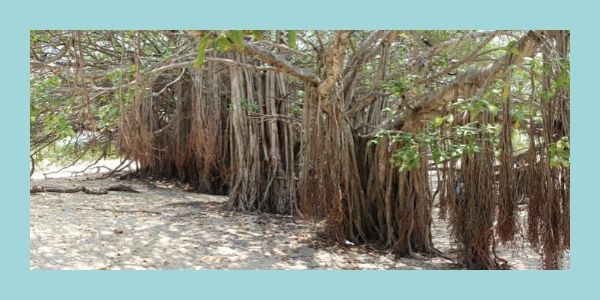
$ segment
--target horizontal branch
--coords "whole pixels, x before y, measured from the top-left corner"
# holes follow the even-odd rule
[[[298,78],[304,81],[308,81],[317,85],[320,81],[316,74],[312,73],[312,72],[298,67],[293,65],[293,64],[277,54],[262,48],[258,46],[253,43],[246,41],[242,41],[242,52],[252,57],[270,65],[283,72],[287,74]]]
[[[429,50],[422,53],[418,57],[414,57],[412,62],[406,67],[410,69],[415,67],[418,62],[419,58],[424,59],[430,60],[434,56],[441,52],[442,50],[450,47],[455,46],[462,42],[479,39],[480,38],[486,38],[491,36],[495,36],[509,32],[502,30],[495,31],[482,31],[472,32],[465,35],[460,35],[460,37],[452,39],[439,43]]]
[[[266,65],[260,65],[260,66],[242,63],[229,59],[208,57],[205,61],[219,63],[241,67],[241,68],[252,69],[262,71],[279,71],[279,69],[275,67]],[[146,75],[155,74],[159,74],[170,70],[189,67],[195,65],[195,60],[190,60],[166,65],[149,70],[143,73]],[[60,72],[63,76],[70,77],[76,77],[79,75],[68,69],[70,68],[47,64],[37,61],[31,61],[30,64],[41,68],[46,68]],[[104,87],[92,86],[94,90],[106,92],[107,91],[114,91],[120,88],[126,88],[135,84],[135,80],[115,87]],[[111,72],[103,72],[103,74],[83,74],[84,79],[99,79],[108,76]],[[120,68],[112,70],[113,72],[123,70]]]
[[[513,65],[518,65],[522,63],[524,57],[532,57],[542,42],[539,31],[530,31],[516,43],[515,47],[517,51],[509,51],[504,57],[482,69],[476,69],[465,72],[449,83],[437,90],[416,99],[410,107],[403,111],[398,116],[387,119],[378,126],[378,130],[388,130],[402,127],[409,122],[423,121],[430,112],[456,99],[461,95],[466,98],[471,97],[473,92],[487,84],[492,83],[497,79],[503,78],[508,68]],[[377,132],[373,131],[362,136],[365,137],[373,137]]]

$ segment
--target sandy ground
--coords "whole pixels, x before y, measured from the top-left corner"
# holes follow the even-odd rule
[[[318,230],[318,225],[292,217],[231,212],[224,208],[226,197],[186,192],[175,184],[161,183],[151,186],[142,181],[126,180],[117,182],[131,185],[142,193],[109,192],[105,195],[90,195],[82,193],[48,193],[32,194],[30,198],[30,269],[282,269],[454,269],[458,268],[452,261],[442,258],[435,258],[426,260],[405,258],[395,260],[393,255],[362,246],[332,246],[321,242],[314,232]],[[539,264],[539,255],[528,249],[502,249],[498,252],[516,269],[536,269]],[[87,180],[83,177],[31,180],[31,185],[59,186],[84,185],[90,187],[105,187],[115,183],[117,179]],[[434,243],[439,250],[452,252],[446,224],[438,219],[433,226]]]

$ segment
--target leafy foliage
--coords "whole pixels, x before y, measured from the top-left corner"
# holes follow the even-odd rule
[[[297,30],[288,30],[287,33],[287,42],[289,47],[294,49],[297,48]]]
[[[209,37],[210,36],[206,35],[201,38],[201,39],[198,44],[197,54],[196,61],[196,66],[198,67],[202,67],[204,63],[205,59],[206,52],[206,48],[209,42]]]
[[[569,168],[570,162],[570,145],[567,137],[563,137],[555,143],[550,144],[548,148],[549,154],[550,155],[549,162],[551,168],[556,168],[560,167]]]

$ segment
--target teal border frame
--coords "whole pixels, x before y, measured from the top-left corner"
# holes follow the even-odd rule
[[[303,0],[293,2],[250,0],[200,2],[171,0],[158,2],[146,1],[105,0],[93,1],[24,1],[2,4],[0,21],[2,25],[0,98],[5,109],[0,118],[2,162],[3,169],[0,182],[2,217],[0,221],[1,244],[0,249],[0,299],[87,299],[142,298],[146,299],[215,298],[242,298],[305,299],[316,297],[377,299],[382,297],[407,298],[469,298],[490,299],[535,298],[552,299],[576,297],[594,298],[598,294],[598,222],[599,201],[595,200],[597,154],[600,143],[596,141],[600,107],[596,90],[598,86],[599,7],[591,1],[548,1],[505,0],[487,3],[483,1],[395,1],[373,0],[358,2],[345,1]],[[231,29],[235,28],[282,29],[571,29],[572,123],[572,236],[571,269],[564,271],[188,271],[29,271],[29,237],[28,150],[29,141],[28,120],[29,78],[28,58],[29,29],[167,29],[171,28]]]

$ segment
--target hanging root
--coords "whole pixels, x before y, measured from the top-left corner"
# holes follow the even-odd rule
[[[480,132],[481,148],[480,153],[466,153],[460,161],[449,162],[450,166],[445,170],[446,172],[456,170],[456,173],[447,175],[455,179],[451,188],[447,184],[445,194],[447,198],[451,231],[454,238],[458,244],[463,265],[469,269],[497,269],[500,265],[495,254],[494,227],[494,206],[497,200],[495,189],[494,162],[494,149],[490,137]],[[484,113],[481,120],[481,124],[487,124],[491,119],[490,113]]]
[[[505,96],[503,100],[503,120],[500,135],[500,149],[501,153],[499,159],[500,163],[498,195],[498,214],[496,230],[499,240],[504,243],[509,243],[513,241],[518,230],[517,209],[517,193],[515,175],[515,166],[513,159],[512,134],[513,132],[511,114],[511,94],[510,90],[512,73],[510,70],[504,84]]]
[[[529,170],[530,177],[528,195],[529,199],[528,210],[528,239],[533,247],[541,249],[543,265],[543,269],[557,269],[561,267],[561,263],[564,252],[570,248],[570,209],[569,182],[570,172],[568,162],[556,161],[558,159],[556,150],[560,142],[563,151],[568,147],[570,122],[569,87],[563,84],[556,84],[568,69],[568,31],[547,31],[546,35],[555,42],[555,48],[548,45],[543,51],[544,66],[541,81],[542,94],[547,95],[551,90],[553,81],[555,85],[552,98],[547,101],[541,101],[541,108],[543,124],[542,132],[540,137],[535,136],[532,129],[529,134],[532,141],[538,139],[544,142],[544,147],[538,151],[532,151],[534,142],[530,142],[530,151],[534,153],[528,156]]]

